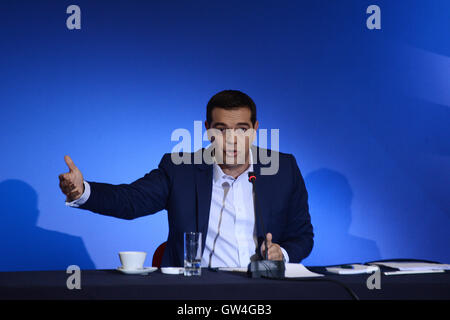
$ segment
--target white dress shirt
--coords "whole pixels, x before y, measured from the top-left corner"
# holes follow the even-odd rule
[[[202,260],[202,266],[207,267],[247,267],[255,251],[257,245],[254,210],[252,195],[252,186],[248,179],[248,173],[254,169],[251,163],[249,168],[235,179],[231,176],[224,173],[218,164],[213,163],[213,175],[212,194],[208,230]]]
[[[250,163],[249,168],[235,179],[231,176],[224,174],[220,166],[215,163],[213,165],[213,174],[212,193],[208,228],[204,250],[201,263],[201,267],[246,267],[255,257],[257,241],[252,189],[252,185],[248,180],[248,172],[253,171],[252,154],[250,149],[249,159]],[[66,206],[78,207],[87,201],[91,192],[89,183],[84,181],[85,190],[82,196],[78,199],[71,202],[66,202]],[[287,252],[281,248],[286,263],[290,261]]]

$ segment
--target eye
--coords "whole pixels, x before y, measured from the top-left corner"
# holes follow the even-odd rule
[[[247,129],[245,128],[237,128],[236,131],[236,133],[241,134],[245,132],[246,132]]]

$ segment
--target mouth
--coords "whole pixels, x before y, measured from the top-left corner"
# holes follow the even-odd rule
[[[226,152],[225,152],[227,156],[231,157],[232,156],[237,156],[238,152],[238,150],[233,148],[226,150]]]
[[[231,151],[226,151],[226,154],[229,156],[237,156],[238,153],[237,150],[229,150]]]

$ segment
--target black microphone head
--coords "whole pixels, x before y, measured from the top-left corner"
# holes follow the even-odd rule
[[[251,182],[255,182],[256,180],[256,176],[255,172],[251,171],[252,172],[248,172],[249,181]]]

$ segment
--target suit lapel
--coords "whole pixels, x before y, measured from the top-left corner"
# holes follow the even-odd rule
[[[213,165],[209,165],[205,163],[194,165],[195,169],[196,191],[196,213],[197,231],[202,233],[202,253],[205,245],[210,212],[211,201],[212,195]]]

